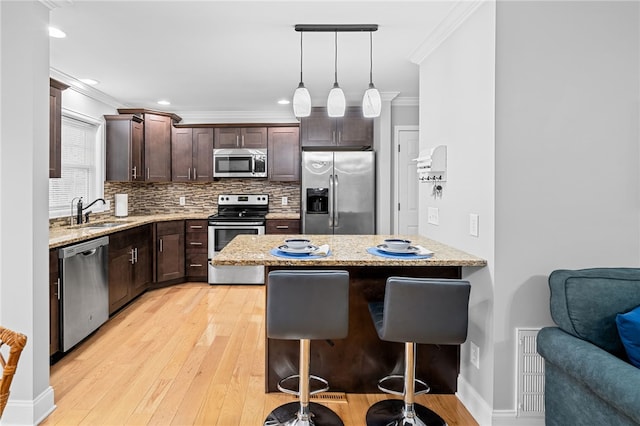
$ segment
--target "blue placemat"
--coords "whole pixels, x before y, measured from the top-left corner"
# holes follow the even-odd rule
[[[331,255],[331,250],[329,250],[327,256],[314,255],[308,254],[291,254],[281,251],[276,248],[270,249],[270,254],[275,256],[284,258],[300,260],[317,259],[325,257]]]
[[[400,253],[388,253],[380,250],[375,247],[371,247],[367,249],[368,253],[378,256],[387,258],[407,260],[424,259],[432,257],[432,254],[423,255],[412,253],[408,253],[404,254]]]

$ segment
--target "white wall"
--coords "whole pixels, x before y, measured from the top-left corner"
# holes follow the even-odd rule
[[[552,324],[549,312],[548,274],[555,269],[607,266],[639,267],[640,249],[638,211],[640,194],[638,133],[639,55],[639,2],[581,2],[498,1],[483,4],[420,65],[420,114],[421,148],[442,144],[448,145],[448,178],[441,200],[430,197],[431,185],[422,184],[420,233],[488,259],[488,268],[464,272],[472,283],[469,338],[481,347],[480,371],[469,365],[467,344],[462,348],[461,397],[481,424],[516,424],[515,371],[516,327],[541,327]],[[479,238],[468,236],[468,213],[480,214]],[[427,224],[426,215],[428,206],[439,208],[440,226]]]
[[[442,198],[432,198],[432,183],[420,183],[420,212],[419,233],[488,260],[488,267],[479,269],[465,268],[464,274],[472,283],[469,312],[469,329],[468,338],[461,351],[461,378],[468,383],[480,397],[482,406],[491,406],[493,399],[493,308],[494,293],[492,276],[494,272],[494,168],[494,52],[495,4],[490,2],[483,5],[420,65],[420,150],[440,145],[447,145],[447,182],[443,184]],[[469,341],[476,343],[480,348],[480,371],[469,364]],[[479,238],[468,234],[468,216],[471,212],[479,215]],[[427,207],[439,208],[439,226],[427,224]],[[477,410],[469,407],[478,420],[483,424]],[[465,395],[460,397],[465,403]]]
[[[48,249],[48,185],[49,105],[48,101],[49,85],[48,67],[49,41],[47,30],[49,17],[47,8],[37,1],[10,2],[3,0],[0,4],[0,35],[2,58],[0,77],[0,121],[1,125],[0,194],[0,324],[23,333],[28,337],[11,388],[11,397],[2,417],[2,424],[34,424],[53,409],[53,391],[49,385],[49,322]]]

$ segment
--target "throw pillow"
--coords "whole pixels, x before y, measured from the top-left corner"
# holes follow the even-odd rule
[[[629,359],[632,364],[640,369],[640,305],[632,310],[624,314],[617,314],[616,319],[617,328]]]

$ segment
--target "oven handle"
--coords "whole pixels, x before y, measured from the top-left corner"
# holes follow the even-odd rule
[[[218,228],[225,229],[241,227],[243,228],[250,227],[263,227],[265,223],[261,222],[209,222],[209,227],[213,226]]]

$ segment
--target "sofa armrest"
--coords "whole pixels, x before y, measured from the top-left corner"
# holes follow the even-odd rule
[[[539,332],[537,340],[537,351],[548,362],[553,364],[604,400],[630,417],[640,424],[640,369],[618,358],[595,345],[571,335],[556,327],[546,327]]]

